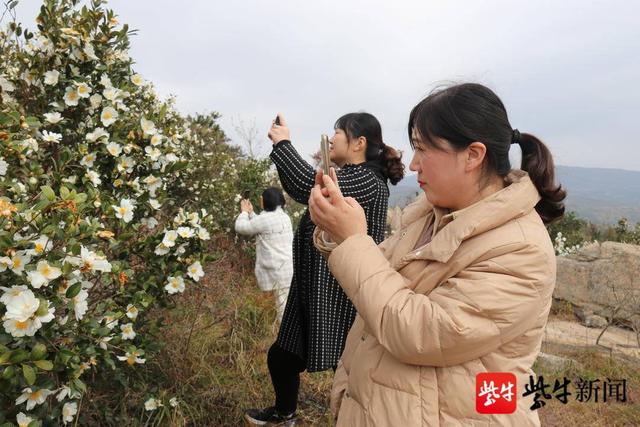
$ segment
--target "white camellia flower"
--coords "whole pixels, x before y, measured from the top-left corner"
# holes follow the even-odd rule
[[[66,105],[69,106],[77,106],[79,101],[80,97],[77,91],[77,88],[73,87],[67,87],[65,92],[64,99]]]
[[[35,247],[28,253],[33,256],[38,256],[42,255],[45,251],[49,251],[53,247],[53,243],[51,239],[46,235],[42,235],[37,239],[31,242]]]
[[[197,282],[205,275],[200,262],[196,261],[188,267],[187,273],[193,280]]]
[[[8,164],[3,157],[0,157],[0,176],[5,176],[8,168]]]
[[[59,390],[58,394],[56,395],[56,399],[60,402],[61,402],[68,397],[72,399],[80,397],[80,393],[76,391],[76,392],[72,391],[70,387],[66,385],[63,385]]]
[[[161,157],[162,153],[159,149],[151,146],[148,146],[144,148],[147,155],[151,160],[152,161],[156,161]]]
[[[95,55],[95,51],[93,45],[89,44],[88,44],[84,47],[83,51],[87,58],[94,61],[99,60],[99,58]]]
[[[122,339],[127,340],[131,340],[135,338],[136,334],[134,330],[133,329],[133,325],[132,323],[128,323],[120,326],[121,331]]]
[[[136,351],[131,352],[127,352],[126,351],[125,356],[117,356],[118,360],[125,361],[130,365],[139,364],[143,364],[145,363],[145,359],[137,356],[141,356],[140,352],[136,350]]]
[[[99,94],[94,94],[89,97],[90,104],[92,109],[97,109],[101,104],[102,100],[102,96]]]
[[[77,412],[77,403],[75,402],[68,402],[64,404],[62,411],[63,420],[64,424],[66,424],[73,421],[75,416]]]
[[[120,172],[124,172],[131,173],[135,164],[134,160],[132,158],[125,156],[118,158],[117,170]]]
[[[101,78],[100,79],[100,83],[103,87],[107,88],[108,87],[112,87],[112,83],[110,79],[107,74],[102,74]]]
[[[8,289],[6,288],[1,300],[6,305],[6,311],[4,318],[17,320],[18,321],[25,321],[34,315],[40,306],[40,300],[35,296],[31,290],[23,286],[14,286]]]
[[[99,174],[96,172],[92,170],[87,170],[86,174],[85,172],[85,177],[89,179],[92,184],[96,187],[102,183],[102,181]]]
[[[11,258],[11,269],[15,274],[22,275],[25,266],[31,261],[31,257],[27,251],[17,251]]]
[[[161,144],[163,139],[162,135],[158,134],[156,134],[151,137],[150,142],[152,146],[157,146]]]
[[[113,123],[115,122],[118,117],[118,113],[114,108],[110,107],[105,107],[102,111],[100,118],[104,126],[109,126]]]
[[[149,203],[153,209],[157,210],[160,209],[162,205],[155,199],[149,199]]]
[[[148,120],[143,117],[140,121],[141,127],[145,135],[152,135],[157,133],[157,131],[155,127],[155,125],[152,121]]]
[[[15,337],[34,336],[37,331],[41,326],[41,324],[36,323],[33,318],[29,318],[23,321],[22,321],[4,316],[3,325],[5,331]]]
[[[62,137],[62,135],[58,133],[52,132],[50,132],[46,130],[45,129],[42,133],[43,137],[43,141],[48,142],[59,143],[59,142]]]
[[[134,320],[137,318],[139,312],[137,308],[133,305],[129,303],[126,309],[126,316],[131,319]]]
[[[87,83],[81,82],[83,83],[76,83],[76,89],[79,97],[84,98],[89,98],[92,91],[92,89]]]
[[[175,244],[178,235],[177,231],[173,230],[170,230],[166,231],[162,241],[162,244],[167,247],[173,247]]]
[[[208,231],[204,228],[199,228],[198,231],[198,238],[201,240],[210,240],[210,235]]]
[[[21,395],[16,399],[15,404],[18,405],[27,402],[26,407],[27,411],[29,411],[37,405],[44,403],[49,395],[53,393],[52,391],[47,389],[42,389],[34,390],[29,387],[23,389]]]
[[[125,199],[127,198],[121,200],[119,206],[113,205],[112,206],[116,213],[116,217],[123,220],[128,224],[133,218],[133,212],[135,208],[134,203],[131,199]]]
[[[121,95],[121,91],[119,89],[112,87],[107,87],[102,93],[105,99],[106,99],[113,102],[114,101]]]
[[[33,287],[37,289],[43,286],[47,286],[49,282],[59,277],[63,272],[58,268],[50,266],[46,260],[40,260],[37,265],[36,270],[27,273],[27,278]]]
[[[96,153],[88,153],[81,159],[80,164],[88,168],[93,167],[94,162],[97,158]]]
[[[63,120],[63,119],[62,115],[58,112],[53,112],[51,113],[46,113],[45,112],[44,117],[46,121],[52,124],[56,124]]]
[[[185,290],[185,286],[184,279],[181,277],[170,277],[172,276],[168,277],[168,281],[167,285],[165,285],[164,289],[170,294],[181,293]]]
[[[81,245],[81,257],[66,257],[64,261],[79,267],[82,272],[111,272],[112,268],[111,264],[107,261],[105,257],[100,256]]]
[[[104,321],[106,327],[111,330],[118,325],[118,319],[111,315],[107,315],[103,316],[102,321]]]
[[[155,254],[161,256],[168,254],[170,252],[170,248],[161,243],[157,245],[154,251]]]
[[[145,410],[148,411],[153,411],[164,405],[159,400],[154,398],[149,398],[144,404]]]
[[[16,417],[16,421],[18,425],[18,427],[28,427],[28,426],[33,420],[33,418],[29,417],[25,414],[21,412],[19,413],[18,413]]]
[[[74,314],[77,321],[82,320],[88,309],[88,292],[83,289],[73,298],[74,308]]]
[[[100,139],[105,137],[107,138],[109,137],[109,133],[105,131],[105,129],[98,127],[93,131],[87,134],[85,138],[86,138],[86,140],[90,142],[94,142]]]
[[[195,233],[194,233],[193,229],[192,229],[188,227],[178,227],[176,231],[180,237],[185,238],[189,238],[193,237]]]
[[[104,337],[100,338],[99,343],[99,347],[104,350],[107,350],[107,343],[113,339],[113,337],[107,336],[109,337]]]
[[[47,85],[57,85],[59,78],[60,73],[55,70],[51,70],[53,71],[47,71],[44,75],[44,83]]]
[[[142,218],[140,222],[149,229],[151,230],[155,228],[159,223],[158,222],[155,218],[151,217],[146,217],[148,218]]]
[[[117,157],[122,153],[122,147],[118,144],[114,142],[109,142],[106,146],[107,151],[112,155],[112,156]]]
[[[159,178],[152,175],[148,176],[141,181],[146,184],[147,184],[149,192],[150,192],[152,197],[155,197],[155,193],[157,190],[162,184],[162,180]]]
[[[131,82],[135,84],[133,85],[139,86],[143,84],[145,82],[140,74],[133,74],[131,77]]]

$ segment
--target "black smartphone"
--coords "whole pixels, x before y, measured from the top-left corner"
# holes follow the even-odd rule
[[[250,190],[244,190],[242,193],[242,198],[245,199],[245,200],[250,198]]]
[[[275,125],[279,125],[281,124],[280,119],[278,114],[275,119]]]

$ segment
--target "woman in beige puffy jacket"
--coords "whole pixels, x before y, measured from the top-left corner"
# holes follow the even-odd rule
[[[565,191],[554,182],[554,164],[548,149],[537,137],[512,129],[502,102],[490,89],[478,84],[463,84],[436,91],[415,106],[410,115],[408,129],[414,153],[410,167],[424,193],[404,211],[401,230],[378,246],[368,235],[362,208],[352,198],[344,198],[330,177],[320,176],[309,200],[311,216],[316,225],[315,244],[327,255],[330,269],[359,313],[349,334],[334,380],[331,403],[338,426],[538,426],[538,413],[532,409],[533,394],[523,397],[531,376],[535,376],[531,368],[539,351],[555,285],[556,265],[553,247],[544,225],[563,215]],[[476,374],[487,372],[509,372],[516,376],[515,410],[508,414],[486,414],[476,411]],[[518,144],[522,151],[521,170],[511,169],[508,155],[511,144]]]

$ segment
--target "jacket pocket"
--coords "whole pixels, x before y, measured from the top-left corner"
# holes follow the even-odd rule
[[[390,353],[385,350],[377,366],[372,372],[371,377],[373,382],[389,388],[397,390],[417,396],[420,395],[419,383],[420,367],[403,363],[394,358]]]

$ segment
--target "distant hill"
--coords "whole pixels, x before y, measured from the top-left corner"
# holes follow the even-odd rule
[[[631,171],[615,169],[557,166],[557,179],[568,192],[567,205],[568,211],[575,211],[579,216],[595,223],[612,224],[622,217],[626,217],[632,223],[640,222],[640,171]],[[391,186],[390,206],[404,206],[414,198],[420,190],[417,185],[417,179],[414,173],[406,177],[396,186]]]

